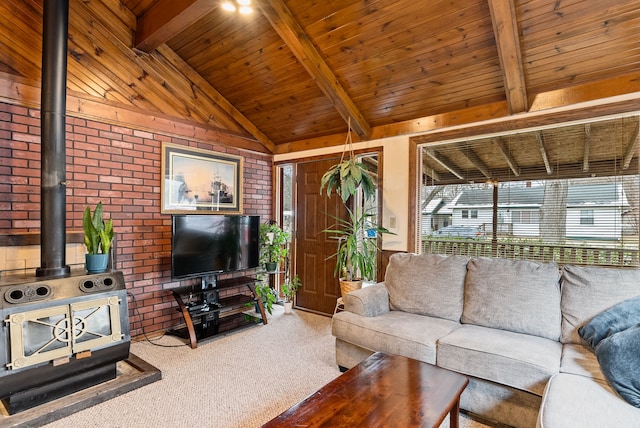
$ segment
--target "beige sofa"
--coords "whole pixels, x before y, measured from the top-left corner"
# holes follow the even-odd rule
[[[640,426],[640,409],[629,404],[614,392],[603,375],[593,350],[579,336],[578,329],[597,314],[627,299],[640,295],[640,271],[636,269],[588,268],[567,265],[561,270],[554,264],[500,259],[399,253],[391,256],[384,282],[344,295],[344,310],[333,316],[332,331],[336,339],[336,362],[343,370],[352,367],[376,351],[403,355],[468,375],[470,382],[461,399],[462,409],[493,421],[517,427],[573,427]]]

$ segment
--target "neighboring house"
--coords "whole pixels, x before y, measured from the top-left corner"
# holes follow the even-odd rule
[[[623,214],[630,208],[621,184],[611,183],[599,184],[569,184],[566,206],[566,237],[574,239],[595,239],[618,240],[622,237],[623,227]],[[531,186],[529,187],[504,187],[499,189],[498,210],[498,233],[516,236],[539,236],[540,212],[544,196],[545,186]],[[452,212],[452,225],[483,226],[487,232],[491,232],[493,212],[493,189],[473,189],[461,192],[448,206]]]
[[[428,203],[422,210],[421,221],[421,229],[422,235],[428,235],[442,227],[447,226],[450,222],[450,215],[443,215],[440,212],[441,208],[446,205],[445,201],[441,198],[435,198]]]

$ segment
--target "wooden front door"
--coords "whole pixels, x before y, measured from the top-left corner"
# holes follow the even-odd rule
[[[296,306],[312,311],[327,314],[333,314],[336,304],[336,300],[341,296],[338,278],[334,277],[335,258],[329,258],[336,252],[337,241],[321,231],[336,223],[332,216],[344,217],[346,211],[339,197],[334,194],[328,199],[325,192],[319,193],[321,177],[327,169],[339,162],[340,158],[334,158],[297,164],[296,185],[297,189],[296,220],[296,271],[302,280],[303,286],[297,295]]]

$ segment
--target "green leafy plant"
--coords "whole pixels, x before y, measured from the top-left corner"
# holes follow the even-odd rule
[[[256,293],[258,297],[262,300],[264,307],[270,315],[272,314],[273,304],[277,302],[277,292],[267,285],[265,284],[258,284],[255,288]]]
[[[330,257],[336,257],[336,266],[333,273],[349,281],[365,279],[372,280],[375,273],[378,249],[377,240],[377,234],[381,233],[392,234],[389,230],[376,224],[372,221],[375,216],[366,210],[359,213],[347,208],[348,218],[344,219],[333,216],[336,222],[331,228],[322,231],[332,235],[338,240],[337,251]],[[369,231],[375,236],[372,237],[367,236]]]
[[[298,290],[302,287],[302,283],[298,275],[295,275],[293,280],[284,282],[281,288],[283,294],[286,302],[293,302],[293,301]]]
[[[359,162],[353,157],[350,158],[330,167],[321,178],[320,193],[321,195],[326,186],[326,191],[327,197],[331,196],[332,191],[335,191],[341,198],[343,202],[347,201],[349,197],[356,194],[358,187],[361,187],[366,200],[371,198],[375,193],[375,185],[370,173],[365,164]]]
[[[86,207],[83,216],[84,243],[87,249],[88,254],[107,254],[110,250],[114,234],[113,229],[113,223],[111,218],[105,222],[103,219],[103,207],[100,201],[92,214],[89,206]]]
[[[345,204],[349,198],[357,193],[358,188],[362,189],[366,201],[374,196],[376,188],[374,181],[366,165],[357,161],[353,150],[350,123],[350,117],[348,123],[348,130],[345,143],[345,147],[343,151],[341,161],[327,170],[321,178],[320,189],[320,195],[322,195],[323,189],[326,187],[327,198],[331,196],[333,190],[339,195]],[[344,156],[348,156],[347,160]]]
[[[286,245],[288,242],[289,234],[282,229],[276,222],[268,222],[260,225],[260,263],[279,263],[284,260],[288,252]]]

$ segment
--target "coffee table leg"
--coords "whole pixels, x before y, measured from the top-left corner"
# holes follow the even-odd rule
[[[460,400],[458,399],[455,403],[453,407],[450,412],[450,428],[458,428],[459,426],[459,418]]]

